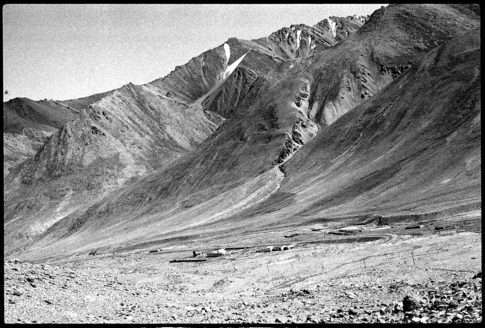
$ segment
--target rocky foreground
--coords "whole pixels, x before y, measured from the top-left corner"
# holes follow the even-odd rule
[[[7,323],[97,323],[156,323],[238,323],[242,322],[261,323],[476,323],[482,321],[482,284],[479,239],[474,233],[463,233],[458,235],[412,238],[408,236],[398,237],[387,243],[348,244],[312,247],[298,246],[292,250],[275,253],[234,253],[218,259],[200,263],[180,264],[168,263],[173,254],[133,254],[129,255],[81,258],[66,262],[43,264],[35,264],[13,260],[4,263],[5,285],[5,319]],[[407,250],[419,244],[422,253],[412,262]],[[392,259],[392,251],[399,256]]]

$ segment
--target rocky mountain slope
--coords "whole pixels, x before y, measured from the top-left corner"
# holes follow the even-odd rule
[[[414,66],[369,100],[360,105],[331,125],[326,127],[285,165],[287,177],[280,191],[297,195],[294,200],[298,214],[305,216],[359,215],[376,212],[388,215],[404,212],[428,212],[471,203],[480,203],[481,156],[480,121],[480,42],[478,29],[450,40],[430,52],[419,65]]]
[[[50,100],[45,99],[38,101],[34,101],[27,98],[15,98],[8,101],[3,104],[3,127],[4,149],[4,178],[8,173],[10,168],[19,164],[36,153],[51,135],[55,133],[64,124],[80,117],[80,111],[92,103],[108,95],[111,91],[82,98],[62,101]]]
[[[11,169],[5,180],[5,253],[37,259],[82,253],[91,248],[115,249],[145,243],[164,243],[216,234],[223,236],[280,225],[296,225],[325,217],[419,214],[460,206],[480,206],[480,19],[478,6],[452,5],[391,5],[377,11],[368,18],[329,18],[312,27],[297,25],[282,29],[265,38],[251,41],[233,39],[192,59],[163,78],[141,86],[129,84],[102,97],[79,111],[79,117],[63,125],[34,156]]]
[[[4,103],[3,107],[4,167],[4,176],[8,173],[10,168],[33,156],[53,133],[65,123],[78,117],[80,113],[75,109],[70,107],[60,102],[44,100],[36,102],[26,98],[16,98]]]

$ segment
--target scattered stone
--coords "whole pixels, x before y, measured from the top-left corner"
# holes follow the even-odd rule
[[[456,300],[452,300],[448,303],[448,307],[452,309],[457,308],[459,305],[457,301]]]
[[[461,321],[463,319],[463,315],[459,314],[456,314],[453,318],[452,320],[455,321]]]
[[[347,297],[351,299],[355,299],[356,297],[356,295],[352,292],[346,292],[344,293],[348,296]]]
[[[408,295],[404,297],[403,302],[403,309],[405,312],[412,311],[418,308],[419,308],[419,301],[414,297]]]
[[[184,308],[189,313],[183,313],[183,304],[179,309],[184,318],[192,322],[204,320],[210,323],[223,323],[226,315],[230,316],[228,321],[235,322],[252,321],[250,322],[287,324],[294,323],[376,323],[474,323],[482,321],[481,272],[474,275],[470,274],[467,280],[456,280],[463,275],[458,273],[452,283],[444,275],[442,281],[427,280],[422,284],[394,282],[399,288],[392,289],[385,283],[382,289],[377,289],[377,284],[362,283],[358,280],[343,281],[342,285],[335,284],[333,288],[341,303],[324,305],[317,295],[319,289],[296,289],[276,295],[276,304],[271,298],[259,303],[256,297],[263,293],[263,289],[255,289],[251,299],[240,303],[229,303],[226,307],[214,299],[201,303],[195,303]],[[46,285],[59,290],[63,288],[82,293],[82,286],[72,288],[83,278],[85,283],[91,279],[100,297],[111,296],[108,292],[121,283],[114,281],[103,275],[95,276],[78,274],[60,267],[33,267],[27,263],[17,266],[6,264],[4,285],[6,294],[6,304],[10,311],[18,311],[22,299],[14,296],[26,297],[29,302],[39,298],[39,292],[46,293],[41,300],[47,304],[57,304],[51,293],[43,287],[48,280],[40,277],[50,277],[53,285]],[[151,320],[160,310],[167,311],[162,316],[171,322],[182,321],[171,310],[172,306],[162,308],[156,302],[152,309],[145,307],[141,302],[138,308],[118,301],[125,312],[117,312],[104,317],[96,314],[90,317],[79,317],[80,322],[114,322],[117,318],[121,321],[138,321],[144,318]],[[117,290],[124,295],[124,289],[137,295],[135,289],[143,297],[159,291],[161,285],[142,285],[136,288],[129,281]],[[188,289],[164,283],[164,290],[182,293]],[[332,291],[331,284],[325,284],[320,291]],[[25,318],[15,312],[11,320],[20,317],[19,322],[24,322]],[[361,285],[360,293],[362,301],[357,301],[354,291],[359,290]],[[397,298],[405,291],[409,293],[400,303]],[[291,316],[297,308],[305,308],[300,314]],[[281,304],[288,305],[287,310],[282,310]],[[242,298],[250,295],[240,291]],[[25,283],[37,289],[25,288]],[[77,278],[69,281],[68,276]],[[197,295],[205,294],[198,290]],[[122,299],[127,299],[121,295],[117,295]],[[18,267],[18,271],[10,270]],[[103,289],[108,284],[110,288]]]
[[[348,313],[351,315],[357,315],[358,313],[358,311],[352,308],[348,310]]]
[[[15,289],[12,294],[16,296],[21,296],[23,293],[24,292],[19,289]]]
[[[284,317],[279,317],[275,319],[275,322],[278,323],[286,323],[287,321],[288,320]]]

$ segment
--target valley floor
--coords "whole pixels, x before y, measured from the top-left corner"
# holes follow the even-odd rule
[[[172,259],[191,256],[191,251],[164,250],[158,253],[150,253],[146,250],[133,253],[77,257],[69,260],[38,264],[9,260],[4,264],[5,282],[5,322],[10,323],[32,322],[41,323],[233,323],[249,322],[253,323],[388,322],[482,322],[481,233],[457,230],[416,233],[411,230],[396,230],[391,227],[374,233],[378,238],[363,238],[331,243],[310,243],[296,242],[294,249],[262,253],[253,248],[236,250],[222,257],[210,258],[206,261],[171,263]],[[415,310],[404,312],[402,300],[407,294],[417,301]],[[312,236],[324,238],[322,231],[314,231]]]

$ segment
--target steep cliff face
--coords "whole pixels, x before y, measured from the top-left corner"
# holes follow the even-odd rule
[[[234,231],[280,224],[296,224],[325,215],[342,216],[360,213],[406,211],[413,202],[416,210],[423,211],[457,198],[456,205],[474,201],[478,193],[480,117],[479,108],[480,46],[477,27],[480,23],[477,7],[438,5],[391,5],[376,12],[369,18],[329,18],[312,27],[297,25],[277,31],[269,37],[252,41],[232,39],[178,67],[166,77],[141,86],[127,85],[100,98],[80,112],[80,118],[63,125],[34,157],[15,167],[6,178],[5,225],[6,253],[35,258],[67,255],[93,247],[113,248],[167,238],[188,237],[216,231]]]

